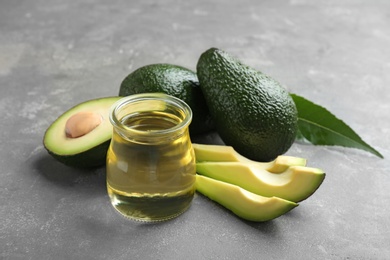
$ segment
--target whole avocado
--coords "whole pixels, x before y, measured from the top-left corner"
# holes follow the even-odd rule
[[[212,48],[201,54],[197,64],[197,73],[201,88],[204,95],[214,123],[218,133],[225,144],[231,146],[239,153],[253,160],[260,161],[271,161],[288,150],[295,140],[297,129],[297,110],[294,102],[288,92],[276,81],[263,73],[243,64],[241,61],[224,51],[216,48]]]
[[[187,103],[190,107],[193,113],[193,120],[189,127],[190,133],[192,135],[196,135],[208,132],[214,129],[214,126],[203,94],[199,86],[199,82],[196,73],[186,68],[176,65],[160,63],[162,64],[152,64],[141,67],[132,72],[126,77],[125,77],[120,86],[119,96],[127,96],[132,94],[158,92],[177,97]]]

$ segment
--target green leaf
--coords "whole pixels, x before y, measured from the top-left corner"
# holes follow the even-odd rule
[[[325,108],[295,94],[290,94],[296,105],[298,112],[298,133],[297,138],[301,139],[303,138],[315,145],[333,145],[360,149],[371,153],[383,159],[383,157],[380,153],[361,139],[356,132],[352,130],[349,126],[335,116]]]

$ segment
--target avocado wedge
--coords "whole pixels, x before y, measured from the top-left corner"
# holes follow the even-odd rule
[[[240,162],[247,163],[256,164],[256,168],[260,168],[274,173],[279,173],[285,171],[288,167],[293,166],[306,166],[306,159],[298,157],[281,155],[274,160],[270,162],[259,162],[251,160],[241,155],[235,151],[233,147],[229,146],[220,145],[200,144],[194,143],[193,146],[197,162]]]
[[[228,209],[241,218],[250,221],[262,222],[274,219],[286,213],[298,205],[299,204],[276,197],[264,197],[248,191],[238,186],[217,180],[203,176],[197,174],[196,181],[196,187],[197,191]]]
[[[44,146],[48,153],[57,160],[66,165],[78,168],[87,168],[101,166],[105,164],[107,151],[112,135],[112,126],[109,120],[109,111],[112,105],[122,97],[105,97],[86,101],[71,108],[58,117],[48,128],[45,133],[43,140]]]
[[[255,164],[236,162],[204,162],[202,163],[197,163],[196,166],[197,173],[214,179],[233,184],[256,194],[268,197],[276,196],[290,201],[297,202],[303,201],[314,193],[319,187],[325,178],[325,174],[321,169],[301,166],[292,166],[283,172],[277,173],[273,173],[259,167]]]

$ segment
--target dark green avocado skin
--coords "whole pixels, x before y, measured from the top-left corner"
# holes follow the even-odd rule
[[[89,150],[76,154],[67,156],[61,155],[56,154],[51,151],[46,149],[50,155],[60,162],[68,166],[75,168],[95,168],[103,166],[106,164],[106,157],[107,153],[110,143],[111,139],[96,146]]]
[[[119,96],[126,96],[134,94],[157,92],[164,93],[178,98],[184,101],[190,106],[193,113],[193,120],[189,127],[190,133],[192,135],[196,135],[208,132],[215,129],[202,92],[199,86],[199,82],[196,73],[186,68],[180,66],[169,64],[151,64],[139,68],[128,75],[122,82],[120,87]]]
[[[262,161],[271,161],[288,150],[291,146],[295,139],[297,128],[297,110],[295,104],[289,94],[280,84],[270,77],[244,64],[236,58],[224,51],[216,48],[212,48],[201,54],[197,64],[197,73],[200,84],[217,131],[225,144],[232,146],[239,153],[253,160]]]

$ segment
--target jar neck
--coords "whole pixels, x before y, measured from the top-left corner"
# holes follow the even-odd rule
[[[124,139],[130,141],[144,143],[151,143],[169,141],[175,140],[188,133],[188,127],[192,119],[192,112],[189,106],[181,100],[165,94],[157,93],[147,93],[128,96],[120,100],[111,108],[110,119],[116,133]]]

